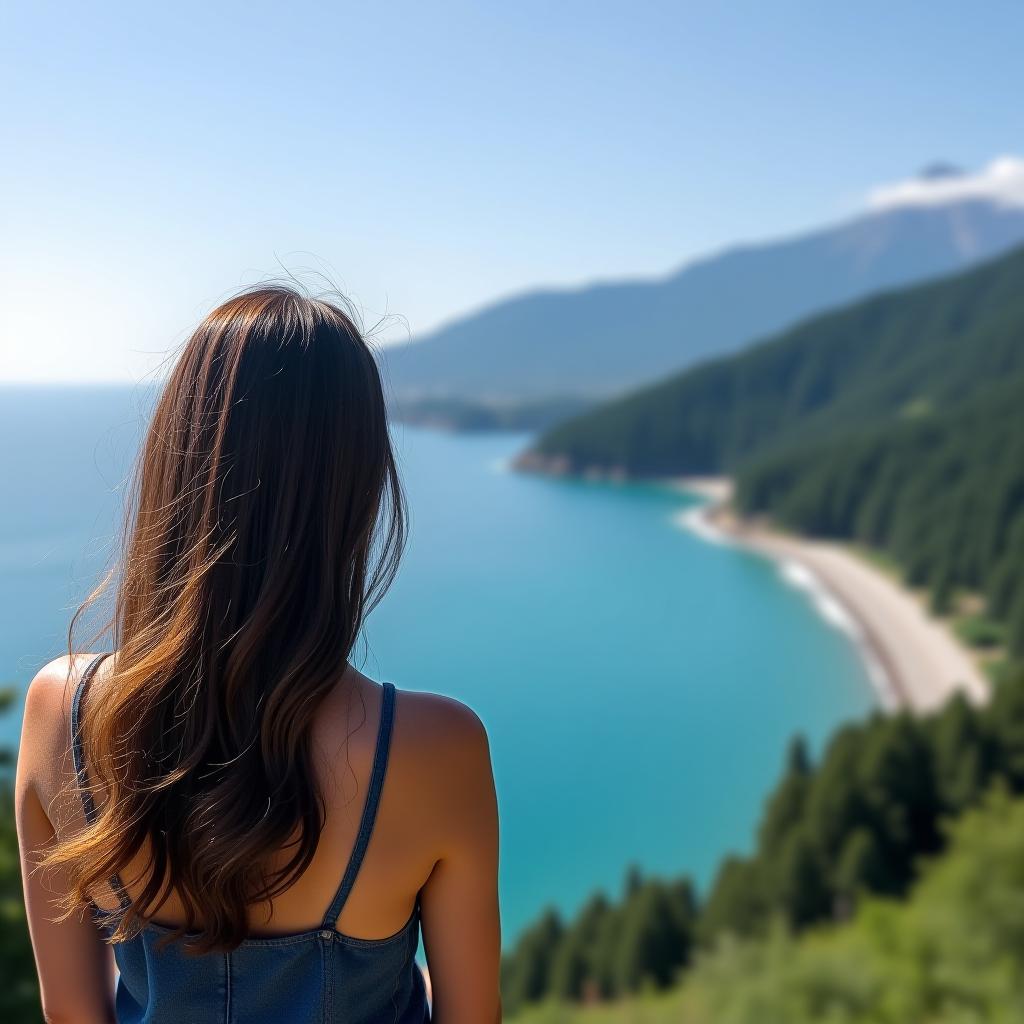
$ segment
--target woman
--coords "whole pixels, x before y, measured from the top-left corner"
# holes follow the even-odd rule
[[[112,654],[72,654],[43,667],[28,690],[17,782],[17,813],[28,914],[47,1021],[174,1023],[325,1022],[479,1024],[500,1021],[496,806],[486,733],[473,712],[451,699],[377,684],[349,663],[365,617],[394,577],[405,534],[404,512],[377,367],[354,322],[334,305],[275,286],[244,293],[214,310],[191,336],[159,399],[141,454],[111,623]],[[421,924],[432,989],[432,1010],[415,959]]]

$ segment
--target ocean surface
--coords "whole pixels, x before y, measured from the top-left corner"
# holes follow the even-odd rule
[[[500,800],[503,919],[507,941],[549,903],[571,913],[595,888],[616,894],[629,864],[653,873],[687,873],[706,885],[723,853],[749,848],[764,796],[777,777],[791,736],[801,732],[816,749],[837,725],[876,706],[868,675],[850,638],[773,564],[751,553],[709,543],[679,525],[693,499],[655,486],[597,484],[524,477],[505,468],[527,438],[507,435],[450,436],[399,426],[394,429],[411,508],[411,540],[400,578],[371,620],[357,660],[366,672],[405,688],[441,691],[472,705],[488,727]],[[40,664],[62,652],[69,613],[113,554],[124,497],[123,484],[152,395],[141,388],[0,388],[0,681],[23,689]],[[0,723],[0,743],[17,739],[19,710]]]

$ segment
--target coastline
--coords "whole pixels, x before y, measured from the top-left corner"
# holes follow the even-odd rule
[[[941,706],[956,693],[962,693],[973,705],[987,701],[991,687],[974,657],[944,622],[933,617],[920,598],[850,548],[839,543],[788,535],[763,523],[739,519],[730,507],[732,484],[726,477],[679,478],[668,483],[675,489],[705,499],[699,507],[685,510],[678,522],[707,542],[730,544],[751,550],[776,562],[787,581],[808,593],[822,615],[853,638],[860,650],[883,709],[925,713]]]

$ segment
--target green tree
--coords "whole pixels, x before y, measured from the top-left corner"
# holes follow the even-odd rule
[[[868,803],[871,822],[890,869],[889,879],[880,891],[901,893],[913,878],[915,859],[937,849],[940,843],[938,824],[941,809],[936,792],[930,749],[921,725],[907,713],[880,720],[866,735],[858,767],[857,783],[861,788]]]
[[[962,695],[956,695],[930,724],[936,792],[943,813],[956,814],[976,803],[985,789],[990,772],[991,744],[987,732],[985,719],[969,706]]]
[[[4,749],[0,751],[0,962],[3,972],[0,988],[0,1019],[7,1024],[18,1024],[42,1020],[35,969],[23,901],[18,845],[14,819],[13,780],[14,756],[12,751]],[[8,713],[14,705],[14,694],[11,689],[0,691],[0,714]]]
[[[791,832],[802,821],[812,776],[811,760],[803,737],[797,737],[792,742],[788,750],[784,775],[768,799],[758,832],[758,849],[762,855],[770,857],[782,847]]]
[[[676,929],[687,944],[687,960],[692,946],[699,913],[699,904],[694,886],[690,878],[684,877],[666,883],[670,908],[674,916]]]
[[[592,958],[592,967],[598,993],[606,999],[616,995],[618,982],[617,973],[618,955],[622,932],[622,921],[625,905],[621,903],[610,907],[597,926]]]
[[[846,919],[852,911],[859,897],[864,894],[882,891],[887,883],[889,872],[882,849],[875,835],[868,828],[860,827],[850,833],[843,845],[835,869],[835,893],[834,910],[837,917]]]
[[[566,931],[551,965],[550,992],[561,1000],[578,1000],[589,992],[596,995],[602,993],[602,975],[606,973],[599,961],[599,949],[611,911],[608,899],[601,893],[596,893],[585,905]]]
[[[721,864],[700,918],[698,932],[702,945],[712,945],[722,934],[747,935],[758,932],[765,922],[767,907],[761,876],[760,865],[754,860],[729,855]]]
[[[815,843],[804,828],[797,828],[790,831],[769,876],[772,880],[770,902],[781,911],[786,921],[793,927],[798,928],[820,919],[829,913],[832,905],[832,894],[828,883],[826,869]]]
[[[1011,653],[1017,657],[1024,657],[1024,586],[1020,586],[1010,605],[1007,617],[1008,621],[1008,645]],[[1017,571],[1021,573],[1024,567],[1018,566]]]
[[[643,873],[639,865],[635,864],[631,864],[627,869],[623,885],[624,889],[624,899],[627,901],[637,894],[644,886],[644,878]]]
[[[1018,668],[996,688],[985,715],[988,731],[992,738],[994,771],[1005,779],[1014,791],[1024,791],[1024,669]]]
[[[848,835],[859,827],[871,825],[871,811],[869,801],[858,776],[858,770],[866,737],[872,728],[878,728],[879,719],[867,726],[853,725],[842,728],[833,737],[826,750],[807,799],[806,824],[810,838],[827,863],[834,864]]]
[[[689,957],[692,938],[691,924],[680,906],[680,891],[671,888],[661,880],[649,880],[630,895],[623,912],[616,968],[618,994],[634,993],[649,984],[662,989],[672,982]]]
[[[503,998],[511,1012],[522,1006],[539,1001],[550,993],[551,967],[555,959],[564,934],[564,927],[558,912],[549,907],[534,924],[523,932],[513,952],[503,966]]]

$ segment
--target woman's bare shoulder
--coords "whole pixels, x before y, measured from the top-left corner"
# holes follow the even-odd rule
[[[414,690],[398,691],[391,764],[391,807],[396,809],[403,823],[403,830],[415,834],[419,843],[429,851],[431,864],[458,851],[485,849],[492,840],[491,831],[496,828],[494,780],[488,733],[480,717],[470,706],[450,697]]]
[[[462,762],[468,758],[483,758],[489,761],[489,741],[486,728],[480,717],[471,707],[452,697],[434,693],[412,690],[397,690],[395,729],[396,739],[411,752],[432,758]]]
[[[31,681],[26,694],[24,719],[26,728],[45,729],[52,724],[53,718],[64,718],[68,712],[73,691],[86,667],[95,658],[96,654],[78,654],[73,656],[64,655],[54,659],[40,668]]]
[[[406,807],[415,807],[415,818],[430,818],[429,830],[436,835],[449,834],[463,816],[479,814],[493,790],[493,777],[488,734],[480,716],[466,704],[447,696],[412,690],[402,690],[398,692],[392,751],[394,776]]]
[[[52,797],[59,789],[64,778],[70,770],[69,758],[70,742],[70,713],[72,696],[83,671],[96,654],[78,654],[73,656],[64,655],[47,663],[35,674],[26,692],[18,766],[19,786],[34,789],[43,797]]]

